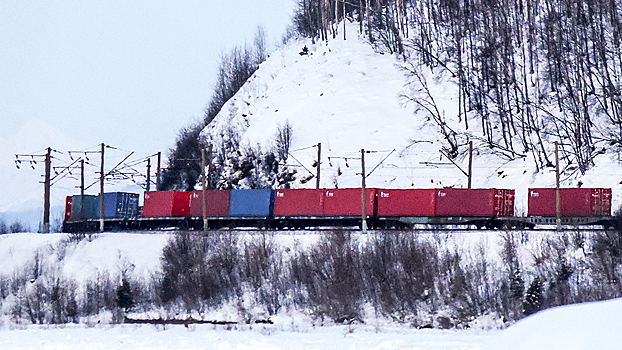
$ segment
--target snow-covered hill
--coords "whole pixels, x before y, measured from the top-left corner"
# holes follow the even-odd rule
[[[270,145],[278,126],[288,123],[294,128],[289,163],[298,167],[299,179],[316,170],[310,166],[317,155],[316,143],[322,142],[321,186],[328,187],[360,187],[360,149],[370,150],[365,157],[367,174],[378,165],[367,179],[367,186],[393,188],[467,187],[467,177],[438,151],[444,146],[439,129],[424,109],[418,109],[411,99],[420,97],[421,92],[407,72],[403,58],[374,52],[373,47],[358,35],[356,26],[348,26],[346,41],[341,35],[328,41],[312,43],[310,39],[291,40],[285,47],[271,55],[204,131],[216,144],[231,130],[239,132],[246,145]],[[555,187],[554,168],[537,171],[530,155],[511,161],[496,155],[483,142],[476,121],[472,121],[468,131],[457,117],[457,89],[450,77],[423,69],[426,84],[448,126],[464,137],[468,135],[474,140],[473,187],[516,188],[516,213],[526,214],[527,187]],[[596,166],[582,176],[576,173],[562,175],[562,187],[575,187],[580,180],[584,187],[613,187],[613,209],[622,205],[622,164],[613,156],[605,154],[595,158]],[[465,172],[468,164],[467,147],[463,144],[456,162]],[[311,181],[299,187],[313,187],[316,181]],[[300,54],[305,46],[309,54]]]

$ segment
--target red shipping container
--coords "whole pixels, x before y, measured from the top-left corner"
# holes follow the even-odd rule
[[[65,210],[64,221],[69,221],[71,218],[72,198],[72,196],[67,196],[66,199]]]
[[[347,189],[338,189],[324,190],[324,216],[358,216],[362,215],[361,188],[349,188]],[[367,188],[366,191],[367,202],[366,207],[367,216],[375,216],[377,213],[377,189],[373,188]]]
[[[412,217],[435,216],[435,200],[438,189],[378,189],[378,216],[385,217],[397,216]]]
[[[229,217],[230,194],[230,190],[205,190],[206,204],[206,213],[208,217]],[[203,217],[203,211],[202,190],[197,190],[192,192],[190,199],[190,216],[199,217]]]
[[[436,216],[459,216],[476,217],[480,216],[485,217],[510,217],[514,215],[514,190],[498,189],[460,189],[447,188],[436,191]]]
[[[143,215],[145,217],[162,217],[185,216],[189,216],[189,209],[191,192],[167,191],[151,191],[149,192],[145,192],[144,198]]]
[[[324,189],[280,189],[275,191],[274,216],[324,216],[323,203]],[[359,203],[360,201],[360,189],[359,191]]]
[[[578,217],[607,216],[611,215],[611,188],[560,188],[560,212],[562,217]],[[528,190],[528,216],[556,217],[556,188],[537,188]]]

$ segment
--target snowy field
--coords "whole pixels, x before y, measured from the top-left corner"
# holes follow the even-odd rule
[[[5,349],[185,349],[216,349],[220,350],[237,349],[445,349],[480,349],[482,344],[495,333],[464,332],[429,330],[412,330],[395,328],[383,329],[375,329],[371,327],[352,328],[345,326],[338,326],[307,329],[298,331],[282,330],[280,326],[260,326],[242,329],[226,330],[221,326],[170,326],[165,328],[152,326],[133,326],[121,325],[116,327],[98,328],[71,327],[54,328],[30,327],[24,330],[0,331],[0,348]]]
[[[71,325],[63,326],[31,326],[20,329],[0,329],[0,349],[194,349],[216,349],[220,350],[237,349],[350,349],[354,350],[371,349],[421,349],[466,350],[470,349],[499,350],[547,349],[582,350],[622,349],[622,299],[561,307],[543,311],[521,321],[503,331],[465,330],[419,330],[382,323],[350,326],[336,326],[314,327],[296,318],[277,319],[274,325],[260,325],[236,327],[207,325],[173,326],[132,325],[98,326]]]
[[[286,313],[270,319],[275,324],[231,325],[188,325],[111,325],[106,314],[83,319],[77,324],[55,325],[16,325],[6,318],[0,321],[0,349],[253,349],[483,349],[622,349],[622,299],[560,307],[543,311],[522,320],[502,331],[497,329],[500,324],[482,317],[467,330],[416,329],[406,324],[396,324],[375,316],[369,311],[363,323],[347,326],[328,324],[320,325],[307,315]],[[97,273],[107,273],[114,277],[124,270],[136,277],[154,274],[159,268],[161,250],[170,234],[146,234],[110,233],[97,235],[77,243],[66,243],[68,235],[17,234],[0,236],[0,271],[6,275],[19,270],[28,264],[36,252],[44,265],[53,266],[62,274],[83,283]],[[474,231],[443,238],[449,242],[471,245],[486,240],[490,246],[492,256],[498,243],[493,234]],[[305,247],[318,240],[318,234],[279,234],[275,238],[281,245]]]

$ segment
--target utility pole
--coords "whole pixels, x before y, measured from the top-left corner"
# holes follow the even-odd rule
[[[469,141],[469,155],[468,174],[468,189],[471,189],[472,187],[472,168],[473,148],[473,142],[471,141]]]
[[[84,198],[85,185],[84,180],[84,159],[80,159],[81,178],[80,191],[81,198]]]
[[[158,152],[157,155],[157,160],[156,179],[156,191],[159,191],[160,189],[160,182],[161,156],[161,152]]]
[[[150,158],[147,158],[147,162],[146,179],[146,191],[150,191],[150,168],[151,170]]]
[[[316,185],[316,189],[318,189],[320,188],[320,184],[321,164],[321,143],[318,143],[317,145],[318,151],[317,156],[317,160]]]
[[[104,232],[104,175],[105,177],[104,170],[104,152],[105,144],[101,142],[101,146],[100,177],[100,232]]]
[[[205,170],[206,160],[205,149],[203,148],[201,149],[202,161],[201,165],[202,179],[202,194],[201,192],[202,200],[202,205],[203,227],[203,232],[207,231],[208,225],[206,201],[206,195],[205,197],[206,187],[206,174]]]
[[[361,148],[361,168],[362,184],[361,188],[362,212],[362,224],[361,226],[363,235],[367,233],[367,211],[366,192],[365,159],[364,154],[365,156],[365,150]]]
[[[45,167],[44,190],[44,208],[43,229],[43,233],[50,233],[50,190],[51,156],[51,147],[47,147],[47,152],[45,156]]]
[[[557,231],[560,231],[562,227],[561,204],[561,198],[559,190],[559,143],[555,140],[555,214],[557,218]]]
[[[35,159],[44,158],[45,167],[44,182],[44,187],[43,224],[42,231],[45,233],[49,233],[50,199],[51,175],[51,155],[52,149],[48,147],[45,154],[15,154],[15,165],[17,169],[20,169],[20,165],[22,161],[29,162],[33,170],[35,170],[34,164],[38,164]]]

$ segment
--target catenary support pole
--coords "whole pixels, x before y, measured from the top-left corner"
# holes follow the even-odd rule
[[[363,234],[367,233],[367,209],[366,192],[365,159],[365,150],[361,148],[361,172],[362,182],[361,191],[362,217],[362,221],[361,226]]]
[[[100,175],[100,214],[99,212],[100,218],[100,232],[104,232],[104,176],[105,178],[104,169],[104,152],[105,144],[101,142],[101,146]]]
[[[146,181],[146,191],[150,191],[150,173],[151,165],[150,158],[148,158],[147,160]]]
[[[471,141],[469,141],[469,154],[468,173],[468,189],[471,189],[472,187],[472,168],[473,148],[473,142]]]
[[[84,198],[85,185],[84,168],[84,159],[80,159],[80,166],[81,172],[80,181],[80,192],[81,198]],[[83,207],[82,205],[81,208]]]
[[[44,206],[43,229],[43,233],[50,233],[50,194],[51,162],[51,148],[47,147],[47,152],[45,156],[45,167],[44,190]]]
[[[318,143],[317,145],[318,151],[317,156],[317,160],[316,179],[316,189],[318,189],[320,188],[320,184],[321,166],[321,143]]]
[[[160,189],[160,181],[161,163],[161,152],[158,152],[157,155],[157,162],[156,167],[157,165],[156,174],[156,191],[159,191]]]
[[[201,148],[201,156],[202,161],[201,166],[202,190],[201,194],[202,198],[202,206],[203,226],[203,231],[207,231],[208,226],[206,200],[206,173],[205,169],[206,163],[206,158],[205,149]]]
[[[559,143],[555,140],[555,213],[557,225],[557,231],[561,230],[562,226],[561,205],[561,197],[559,191]]]

